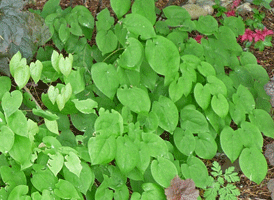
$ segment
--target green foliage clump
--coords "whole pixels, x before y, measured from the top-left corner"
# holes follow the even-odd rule
[[[267,73],[256,61],[255,56],[248,52],[244,52],[235,37],[243,33],[244,23],[237,18],[231,17],[226,19],[224,25],[220,26],[212,16],[203,16],[193,21],[185,9],[177,6],[170,6],[164,9],[165,21],[156,22],[154,0],[137,0],[133,3],[131,13],[127,14],[130,9],[122,0],[111,1],[118,19],[117,23],[106,8],[97,15],[96,23],[87,9],[81,6],[64,10],[60,9],[58,0],[49,0],[41,13],[52,34],[52,40],[59,50],[64,50],[66,54],[61,54],[49,47],[40,48],[37,53],[37,61],[29,64],[19,51],[10,61],[9,66],[17,87],[12,87],[10,77],[0,76],[0,81],[5,86],[0,88],[0,137],[2,142],[0,146],[0,174],[2,186],[0,192],[1,199],[60,199],[135,200],[166,199],[165,190],[174,178],[185,179],[192,179],[191,186],[187,191],[196,187],[205,189],[212,184],[212,179],[201,159],[211,159],[219,152],[224,152],[232,162],[238,159],[242,171],[252,181],[258,184],[263,180],[267,172],[267,163],[262,153],[263,139],[261,132],[268,137],[274,137],[274,123],[269,114],[271,107],[269,99],[263,88],[269,80]],[[37,103],[26,87],[31,78],[35,83],[48,85],[47,90],[41,96],[43,107]],[[195,30],[206,36],[200,43],[187,35]],[[96,45],[90,46],[87,41],[91,38],[95,23],[96,25]],[[226,173],[226,180],[234,174],[230,171]],[[179,190],[179,194],[187,196],[184,191]]]
[[[210,185],[206,190],[204,194],[205,199],[209,200],[212,199],[216,199],[217,195],[220,199],[227,200],[233,200],[233,199],[237,200],[237,196],[239,196],[240,192],[233,183],[237,182],[241,179],[237,176],[237,172],[234,172],[235,167],[230,167],[226,169],[224,175],[221,168],[221,167],[218,162],[214,161],[213,163],[212,170],[213,170],[211,173],[213,177],[212,176],[212,181]]]

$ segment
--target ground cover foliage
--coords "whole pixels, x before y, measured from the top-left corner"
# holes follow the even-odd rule
[[[249,52],[244,52],[236,40],[237,36],[245,34],[245,26],[239,17],[226,17],[221,27],[212,16],[205,16],[193,21],[183,8],[176,6],[169,6],[162,10],[166,21],[156,21],[154,1],[137,0],[131,5],[130,1],[112,0],[111,5],[119,21],[115,21],[106,8],[96,16],[96,22],[88,10],[82,5],[62,10],[59,6],[60,0],[49,0],[41,11],[32,11],[44,19],[58,52],[51,47],[40,48],[37,53],[37,61],[28,64],[23,53],[17,52],[10,61],[9,70],[17,87],[12,86],[11,77],[1,75],[0,79],[4,86],[0,89],[1,109],[0,115],[1,121],[1,164],[0,173],[3,186],[0,191],[1,198],[6,199],[139,199],[193,198],[200,198],[197,188],[206,189],[217,183],[208,173],[207,169],[201,159],[211,159],[219,152],[224,152],[232,162],[239,158],[240,168],[247,177],[258,184],[264,179],[267,171],[267,163],[262,153],[263,139],[261,132],[266,136],[273,138],[274,123],[269,114],[271,106],[263,87],[269,80],[268,74],[257,62],[255,56]],[[43,108],[35,101],[25,86],[31,79],[35,83],[42,82],[48,85],[47,91],[41,95]],[[193,29],[206,36],[200,43],[187,36]],[[94,25],[96,25],[96,45],[90,46],[87,41],[91,39]],[[71,130],[71,125],[84,134],[75,135]],[[215,164],[216,177],[222,175]],[[8,2],[2,0],[0,5],[9,6]],[[22,106],[29,108],[23,110]]]

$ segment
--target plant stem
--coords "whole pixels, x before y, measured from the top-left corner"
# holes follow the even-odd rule
[[[26,86],[24,86],[24,90],[31,95],[32,100],[34,101],[38,108],[42,109],[39,104],[33,96],[30,91]]]
[[[110,57],[117,52],[121,50],[124,50],[124,48],[118,48],[118,49],[114,51],[105,58],[102,62],[104,62]]]

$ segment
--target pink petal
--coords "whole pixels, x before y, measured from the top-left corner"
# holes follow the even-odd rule
[[[201,43],[201,39],[204,37],[201,35],[197,35],[194,39],[199,43]]]

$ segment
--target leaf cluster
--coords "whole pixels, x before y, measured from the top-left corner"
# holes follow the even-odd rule
[[[240,195],[240,191],[236,188],[237,187],[231,183],[234,183],[240,181],[239,176],[238,178],[237,172],[234,171],[234,167],[229,167],[229,168],[225,170],[224,175],[221,168],[221,167],[218,162],[214,161],[213,163],[211,175],[215,178],[211,178],[211,182],[205,191],[204,195],[205,199],[216,199],[216,197],[220,197],[219,198],[224,200],[229,199],[234,199],[236,200],[238,195]]]
[[[239,18],[231,17],[224,19],[224,25],[220,26],[212,16],[203,16],[193,21],[185,8],[170,5],[163,10],[166,20],[156,22],[156,17],[154,0],[136,0],[132,5],[130,0],[112,0],[111,4],[118,19],[117,23],[106,8],[97,14],[96,21],[84,6],[62,10],[59,6],[59,0],[48,0],[40,14],[51,31],[54,44],[65,53],[56,52],[52,47],[40,48],[37,53],[37,61],[29,63],[19,51],[11,58],[9,65],[11,74],[18,87],[12,87],[10,77],[0,76],[0,82],[4,84],[0,89],[0,138],[2,142],[0,146],[0,174],[3,187],[0,191],[1,199],[94,199],[98,200],[127,199],[137,200],[166,199],[165,189],[169,188],[175,177],[179,177],[180,192],[186,188],[187,192],[184,196],[197,196],[194,186],[205,189],[213,181],[201,159],[211,159],[219,152],[224,152],[233,163],[238,158],[241,169],[248,178],[258,184],[264,179],[267,171],[267,163],[262,153],[263,139],[262,133],[268,137],[274,137],[274,123],[269,114],[271,107],[269,99],[263,87],[270,80],[265,70],[257,64],[255,56],[248,52],[244,52],[235,38],[244,32],[244,24]],[[41,96],[41,106],[25,86],[32,80],[39,85],[45,84],[49,87]],[[194,30],[204,35],[208,39],[202,38],[200,43],[187,35]],[[94,28],[96,24],[96,45],[91,46],[87,43]],[[231,170],[222,179],[233,181],[236,180]],[[229,187],[218,192],[223,195],[235,189]],[[189,187],[182,186],[180,179],[192,179],[185,182]]]

